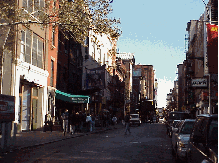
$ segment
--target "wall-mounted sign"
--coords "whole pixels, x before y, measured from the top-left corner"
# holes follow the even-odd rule
[[[135,69],[137,70],[133,70],[133,76],[141,76],[141,69]]]
[[[208,86],[207,82],[208,84],[207,79],[203,79],[199,78],[200,79],[192,79],[192,84],[191,82],[192,87],[207,87]]]
[[[105,65],[99,67],[98,68],[92,69],[87,69],[86,76],[86,89],[92,89],[97,88],[104,89],[105,87],[105,81],[106,77],[105,72]]]
[[[1,123],[3,121],[14,121],[15,119],[15,97],[13,96],[6,95],[0,94],[0,119]]]

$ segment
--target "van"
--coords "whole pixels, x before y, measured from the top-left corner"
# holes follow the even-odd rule
[[[139,115],[140,114],[130,114],[130,127],[132,125],[136,125],[140,126],[141,121]]]

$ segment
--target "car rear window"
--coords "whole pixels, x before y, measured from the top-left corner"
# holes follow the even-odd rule
[[[170,113],[169,118],[171,120],[180,120],[189,119],[190,118],[189,114],[185,113]]]
[[[140,116],[136,115],[131,115],[132,118],[138,118]]]

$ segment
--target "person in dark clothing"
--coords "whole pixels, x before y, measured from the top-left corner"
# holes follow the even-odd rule
[[[79,132],[79,123],[80,125],[79,113],[76,113],[75,116],[75,133],[78,132]]]
[[[128,133],[132,133],[130,131],[130,126],[129,128],[130,124],[130,114],[128,112],[124,119],[126,127],[125,133],[126,135],[128,130],[130,132]]]
[[[153,120],[153,115],[151,113],[150,118],[150,124],[153,123],[154,123]]]
[[[83,122],[84,118],[83,115],[81,111],[79,111],[79,131],[82,132],[83,124],[84,120]]]
[[[92,122],[91,120],[92,126],[92,131],[96,130],[95,129],[95,119],[96,117],[94,113],[91,114],[91,118]]]

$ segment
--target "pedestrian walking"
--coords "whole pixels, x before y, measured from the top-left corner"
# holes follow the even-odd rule
[[[112,119],[112,121],[115,129],[115,125],[117,124],[117,117],[114,115]]]
[[[70,133],[72,134],[76,133],[75,132],[76,126],[75,128],[76,124],[76,116],[75,111],[72,111],[72,114],[70,116]]]
[[[131,133],[130,130],[130,116],[129,112],[128,112],[124,119],[126,128],[125,131],[125,136],[127,133],[128,130],[130,134]]]
[[[65,109],[65,111],[62,115],[63,125],[63,129],[64,137],[65,135],[68,130],[68,115],[69,117],[68,109]]]
[[[75,115],[75,133],[77,133],[81,130],[79,129],[80,127],[80,123],[79,114],[78,111]]]
[[[90,115],[88,115],[86,119],[87,125],[87,130],[91,132],[92,132],[92,123],[91,122],[92,120]]]
[[[153,114],[151,114],[150,117],[150,124],[153,123],[154,123],[153,120]]]
[[[95,116],[93,112],[91,115],[92,130],[93,132],[95,129]]]
[[[84,120],[84,116],[80,110],[79,112],[79,131],[82,132]]]

